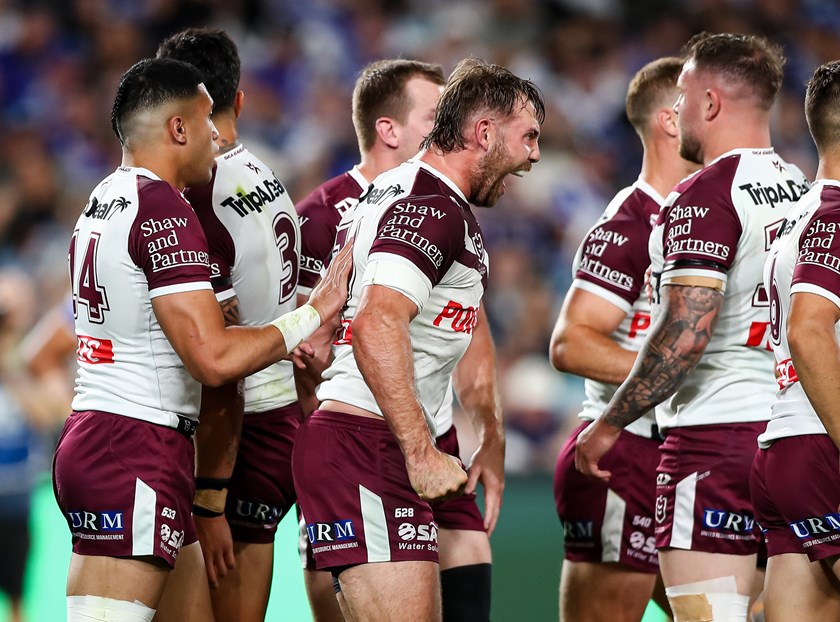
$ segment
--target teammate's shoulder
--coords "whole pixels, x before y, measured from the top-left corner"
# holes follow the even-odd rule
[[[326,207],[332,208],[336,203],[348,198],[358,198],[364,190],[364,186],[347,171],[328,180],[315,188],[301,200],[294,205],[300,215]]]

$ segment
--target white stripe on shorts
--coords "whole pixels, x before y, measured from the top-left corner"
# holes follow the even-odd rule
[[[616,493],[608,488],[601,533],[602,555],[602,562],[618,562],[620,558],[622,536],[627,503]]]
[[[694,522],[694,510],[696,493],[697,471],[686,477],[676,485],[674,501],[674,512],[669,546],[678,549],[690,550],[692,546]]]
[[[390,545],[386,518],[382,501],[380,497],[363,486],[359,485],[360,505],[364,529],[366,546],[368,555],[368,562],[383,562],[391,560]]]
[[[141,480],[136,478],[132,525],[132,555],[154,555],[154,544],[156,513],[156,492]]]

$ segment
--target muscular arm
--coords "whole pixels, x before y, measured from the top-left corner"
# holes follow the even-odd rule
[[[592,293],[574,286],[567,294],[551,338],[549,354],[552,365],[559,371],[575,374],[592,380],[613,384],[621,384],[628,376],[636,359],[637,352],[626,350],[618,345],[611,336],[627,315],[625,311]]]
[[[673,394],[698,363],[712,335],[723,300],[723,294],[714,287],[670,284],[661,286],[663,311],[639,354],[631,373],[615,394],[603,415],[579,436],[576,454],[576,466],[581,472],[606,480],[610,474],[598,468],[598,461],[614,444],[622,429]]]
[[[308,416],[317,408],[318,402],[314,392],[322,380],[322,373],[329,365],[332,359],[331,347],[335,334],[335,326],[330,324],[321,326],[307,341],[314,353],[312,356],[304,355],[295,358],[294,376],[299,400],[304,415]],[[298,293],[297,298],[297,305],[300,306],[306,303],[306,297]]]
[[[810,401],[834,443],[840,448],[840,402],[837,397],[840,393],[840,350],[835,333],[835,324],[840,318],[840,309],[831,301],[819,295],[805,292],[797,292],[792,295],[787,327],[787,336],[796,373]]]
[[[226,326],[217,302],[209,289],[158,296],[152,299],[152,307],[163,331],[191,375],[205,386],[218,386],[250,375],[287,356],[288,352],[282,333],[273,324],[255,327]],[[347,299],[347,280],[351,264],[353,241],[346,244],[333,260],[323,278],[313,291],[309,302],[318,312],[322,324],[332,321]]]
[[[500,396],[498,387],[494,344],[485,311],[481,308],[478,314],[478,320],[469,346],[453,372],[453,384],[461,406],[469,417],[480,444],[473,456],[468,469],[469,477],[466,489],[467,494],[475,491],[478,480],[483,484],[485,497],[485,518],[484,525],[490,536],[495,527],[501,506],[504,487],[504,469],[505,439]]]
[[[199,419],[200,423],[196,433],[196,476],[203,477],[228,479],[232,475],[238,448],[244,407],[243,384],[241,380],[216,387],[203,386]],[[227,326],[231,326],[240,324],[239,302],[237,297],[231,297],[219,303]]]
[[[223,512],[226,492],[226,480],[230,480],[236,462],[244,409],[243,380],[214,387],[203,386],[199,419],[200,424],[196,432],[196,452],[197,502],[201,507],[194,510],[194,520],[201,544],[208,580],[211,586],[215,588],[228,571],[235,568],[236,564],[233,542],[229,526]],[[239,325],[240,318],[238,297],[231,297],[219,303],[226,325]],[[216,480],[215,489],[202,488],[208,480]],[[214,504],[221,506],[214,509],[209,506]],[[222,512],[221,516],[213,516],[216,512]]]
[[[357,312],[353,320],[353,352],[361,374],[372,392],[404,455],[409,478],[416,492],[425,500],[435,500],[460,492],[466,483],[466,475],[455,460],[436,449],[415,389],[414,361],[408,325],[418,311],[416,305],[404,295],[388,287],[368,284],[363,290]]]

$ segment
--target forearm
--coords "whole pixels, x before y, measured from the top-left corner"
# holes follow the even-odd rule
[[[353,352],[361,374],[376,399],[385,419],[397,440],[407,461],[421,460],[428,451],[434,448],[434,443],[415,390],[414,360],[407,324],[400,319],[376,313],[369,313],[362,316],[357,315],[353,323]]]
[[[837,398],[840,393],[840,349],[837,343],[833,325],[822,325],[809,321],[806,326],[792,325],[789,331],[789,341],[794,367],[800,382],[810,402],[835,444],[840,448],[840,402]]]
[[[243,382],[226,384],[218,388],[202,387],[202,405],[199,418],[199,424],[196,434],[196,476],[201,477],[228,479],[232,474],[237,455],[244,409]]]
[[[559,338],[552,338],[550,354],[552,365],[559,371],[573,374],[596,381],[613,384],[621,384],[629,375],[636,360],[637,352],[626,350],[618,345],[612,338],[586,325],[578,324],[567,328]]]
[[[646,412],[672,395],[681,385],[700,360],[712,335],[723,299],[722,292],[712,288],[674,285],[663,286],[663,311],[642,349],[630,374],[613,397],[603,416],[604,422],[618,428],[623,428],[639,418]]]
[[[486,316],[482,308],[469,346],[453,372],[453,385],[461,405],[470,419],[480,443],[504,440],[503,419],[496,366],[495,349]]]

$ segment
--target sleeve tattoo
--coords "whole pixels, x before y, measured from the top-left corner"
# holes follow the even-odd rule
[[[219,303],[224,317],[226,326],[236,325],[240,325],[240,313],[238,297],[234,296]]]
[[[617,427],[625,427],[674,393],[698,363],[713,333],[723,301],[723,294],[715,288],[693,286],[671,285],[664,287],[667,298],[664,302],[664,310],[639,354],[631,374],[620,388],[604,416],[605,422]]]

